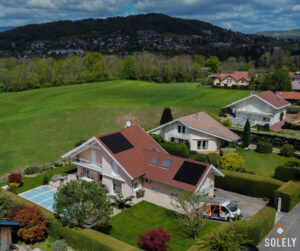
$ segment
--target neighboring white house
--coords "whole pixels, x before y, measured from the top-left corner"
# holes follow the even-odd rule
[[[207,77],[210,78],[213,80],[213,84],[216,86],[228,87],[237,86],[245,87],[249,85],[251,80],[248,74],[248,72],[242,71],[236,71],[232,73],[228,73],[212,74]]]
[[[231,108],[232,114],[236,119],[240,119],[245,121],[248,119],[254,124],[259,124],[263,125],[268,123],[270,126],[280,121],[281,113],[284,120],[286,117],[286,109],[290,104],[289,102],[270,91],[266,91],[257,94],[253,93],[249,96],[233,103],[225,107]]]
[[[77,177],[89,181],[101,182],[108,190],[109,194],[115,194],[118,190],[126,197],[131,195],[135,196],[134,202],[145,200],[172,209],[171,201],[180,191],[185,190],[196,192],[201,191],[206,193],[210,196],[214,196],[214,175],[224,176],[221,172],[212,165],[170,155],[149,135],[140,126],[132,126],[122,130],[94,137],[62,156],[62,158],[67,158],[71,159],[72,163],[77,166]]]
[[[213,152],[218,150],[229,142],[238,140],[239,136],[234,133],[204,112],[200,112],[179,118],[148,131],[148,133],[161,135],[165,140],[175,142],[182,143],[189,142],[191,151],[204,152]]]

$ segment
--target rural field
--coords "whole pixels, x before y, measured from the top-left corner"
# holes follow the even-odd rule
[[[76,142],[82,139],[87,139],[91,136],[119,129],[129,120],[135,124],[139,124],[146,129],[156,126],[159,122],[163,107],[171,107],[174,117],[185,115],[197,111],[218,112],[219,108],[236,100],[248,96],[250,91],[238,90],[212,89],[208,86],[197,87],[197,83],[160,84],[138,81],[112,81],[97,83],[76,85],[9,93],[0,93],[0,175],[29,166],[59,159],[61,155],[72,148]]]

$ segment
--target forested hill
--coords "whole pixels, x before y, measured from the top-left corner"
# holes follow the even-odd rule
[[[249,58],[256,59],[269,48],[268,43],[275,39],[262,36],[245,34],[224,29],[203,21],[177,18],[172,17],[162,14],[155,14],[134,15],[125,17],[114,17],[103,19],[91,19],[72,21],[61,21],[38,24],[33,24],[20,27],[4,32],[0,32],[0,57],[7,57],[11,56],[22,57],[43,57],[51,55],[59,55],[66,56],[71,54],[82,55],[89,51],[96,51],[106,54],[126,54],[139,51],[146,51],[168,55],[189,54],[201,54],[207,56],[215,55],[223,59],[232,56]]]
[[[273,37],[279,39],[295,39],[300,40],[300,29],[292,29],[294,30],[290,30],[274,31],[266,31],[258,32],[257,35],[262,35],[268,37]]]
[[[139,30],[148,30],[155,31],[161,34],[167,33],[171,33],[183,35],[205,35],[208,30],[216,34],[221,34],[225,32],[225,30],[209,23],[197,20],[187,20],[178,18],[174,18],[163,14],[147,14],[145,15],[135,15],[124,17],[114,17],[103,19],[89,19],[73,21],[68,20],[38,24],[31,24],[15,28],[15,29],[0,33],[0,40],[29,42],[30,41],[41,40],[58,39],[71,36],[92,37],[108,34],[120,31],[127,34],[134,34]]]

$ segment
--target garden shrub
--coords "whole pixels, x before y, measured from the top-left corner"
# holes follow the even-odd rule
[[[222,169],[234,171],[242,169],[244,169],[244,161],[242,157],[242,156],[237,153],[233,153],[233,152],[225,155],[218,159],[217,166],[220,169]]]
[[[287,181],[292,180],[300,181],[300,167],[298,166],[293,166],[283,165],[285,166],[280,166],[276,167],[274,175],[274,178],[287,182]]]
[[[43,180],[42,181],[43,185],[45,185],[49,183],[49,178],[46,174],[44,177],[43,175]]]
[[[193,159],[200,162],[209,163],[209,159],[207,154],[200,153],[196,153],[193,157]]]
[[[25,204],[13,203],[11,207],[9,212],[8,217],[10,221],[14,221],[15,218],[18,211],[23,210],[26,206]]]
[[[258,131],[265,131],[269,132],[270,131],[270,127],[268,123],[264,125],[256,125]]]
[[[261,141],[259,142],[258,142],[256,147],[256,151],[260,153],[271,154],[273,150],[273,147],[271,143]]]
[[[209,153],[208,156],[209,163],[215,166],[217,166],[217,163],[220,158],[220,155],[216,153]]]
[[[8,177],[8,181],[10,184],[10,186],[14,186],[18,187],[22,182],[22,175],[19,173],[16,172],[11,174]]]
[[[284,144],[280,149],[280,154],[283,156],[290,157],[294,155],[295,151],[295,149],[293,145],[289,144]]]
[[[287,113],[292,114],[298,114],[296,113],[300,112],[300,106],[288,106],[287,109]]]
[[[227,118],[223,120],[222,123],[223,125],[227,127],[231,127],[232,123],[232,121],[228,118]]]
[[[236,148],[231,147],[227,147],[225,148],[221,148],[220,152],[221,150],[221,155],[223,156],[229,153],[236,152]]]
[[[285,183],[281,181],[276,179],[256,175],[244,173],[235,172],[231,171],[223,170],[222,171],[225,175],[225,177],[215,176],[215,183],[216,187],[226,190],[254,197],[265,198],[263,197],[269,198],[273,198],[274,192],[279,187]]]
[[[155,141],[161,145],[161,144],[166,143],[168,142],[160,135],[158,134],[150,134],[150,135]]]
[[[66,241],[62,239],[63,240],[57,240],[54,242],[53,243],[51,246],[51,251],[66,251],[68,250],[68,246]]]
[[[274,198],[275,206],[277,207],[278,202],[278,198],[282,198],[282,201],[281,210],[285,212],[288,212],[293,209],[292,208],[300,202],[300,182],[298,181],[289,181],[277,189],[274,194]]]
[[[186,145],[184,144],[172,142],[167,142],[160,145],[169,153],[169,154],[185,158],[188,158],[190,156],[189,151]]]
[[[32,243],[37,242],[43,241],[47,237],[48,231],[48,227],[47,229],[48,222],[43,216],[39,208],[35,206],[31,207],[30,206],[26,206],[25,208],[17,212],[14,220],[20,223],[20,227],[18,231],[18,236],[21,238],[26,242]]]
[[[0,199],[0,221],[7,221],[9,219],[9,215],[12,205],[13,201],[12,200],[9,196],[4,195],[2,196],[1,194]]]
[[[170,241],[171,237],[171,235],[161,227],[160,228],[152,230],[139,236],[138,242],[138,246],[143,249],[149,251],[165,251],[169,248],[166,244],[166,242]]]
[[[25,169],[24,173],[27,175],[29,175],[34,174],[39,172],[40,168],[36,166],[32,166],[34,167],[29,167]]]

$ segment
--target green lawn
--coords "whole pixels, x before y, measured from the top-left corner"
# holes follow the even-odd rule
[[[72,166],[63,166],[65,167],[60,167],[52,169],[45,173],[37,176],[35,177],[23,177],[23,185],[16,189],[16,191],[18,194],[34,188],[43,185],[43,178],[44,176],[48,176],[50,181],[54,174],[60,174],[63,176],[65,176],[71,173],[72,173],[76,172],[77,168],[78,167]],[[7,182],[0,185],[1,186],[7,184]]]
[[[168,106],[172,108],[173,116],[176,117],[202,110],[216,112],[222,107],[238,99],[248,96],[250,91],[211,88],[207,86],[197,87],[197,83],[160,84],[138,81],[113,81],[107,82],[77,85],[26,91],[13,93],[0,93],[0,175],[18,169],[59,159],[61,155],[73,148],[74,144],[81,139],[87,139],[91,136],[122,128],[127,120],[140,124],[147,129],[158,124],[163,108]]]
[[[299,161],[299,159],[292,157],[285,157],[275,153],[269,154],[267,154],[259,153],[253,150],[249,150],[239,149],[237,153],[241,154],[245,162],[245,167],[248,171],[252,171],[259,175],[267,177],[273,177],[276,167],[285,163],[289,161]]]
[[[174,212],[145,201],[141,202],[113,217],[111,221],[112,225],[112,229],[110,233],[111,236],[134,246],[137,246],[137,242],[139,235],[144,233],[150,230],[155,229],[161,226],[170,233],[171,239],[167,246],[171,247],[167,250],[175,250],[182,251],[187,249],[197,242],[197,241],[187,235],[178,221]],[[200,232],[199,237],[200,238],[217,227],[218,227],[220,223],[212,221],[207,221],[202,231]]]

